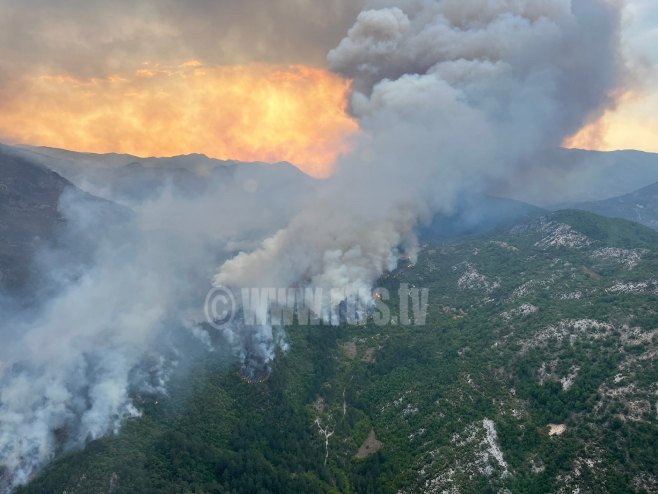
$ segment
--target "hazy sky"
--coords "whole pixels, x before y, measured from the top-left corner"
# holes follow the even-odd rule
[[[652,59],[654,63],[658,63],[658,4],[653,0],[631,0],[628,5],[628,10],[627,18],[628,22],[627,37],[629,47],[638,53],[642,53]]]
[[[635,73],[636,85],[620,97],[620,104],[618,108],[609,112],[598,121],[586,128],[568,144],[578,147],[604,150],[627,149],[637,149],[658,152],[658,3],[654,0],[627,0],[626,5],[624,29],[624,41],[627,58]]]
[[[366,0],[116,0],[112,2],[96,0],[0,0],[0,140],[104,152],[113,151],[155,155],[201,152],[222,158],[296,161],[311,172],[322,176],[330,162],[349,147],[349,138],[356,130],[356,125],[344,112],[347,84],[326,71],[326,53],[343,38]],[[627,52],[637,72],[639,85],[621,97],[621,107],[573,139],[571,145],[603,149],[631,147],[658,151],[658,83],[651,63],[658,65],[658,3],[654,0],[628,0],[625,33]]]
[[[216,64],[258,62],[323,64],[326,54],[344,35],[358,13],[363,2],[356,0],[116,0],[110,2],[97,0],[0,0],[0,63],[12,71],[41,69],[67,72],[75,76],[108,75],[137,66],[146,61],[173,64],[190,59],[197,59]]]

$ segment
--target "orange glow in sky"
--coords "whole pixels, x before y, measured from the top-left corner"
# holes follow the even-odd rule
[[[7,99],[0,109],[0,138],[15,142],[99,153],[126,153],[141,156],[167,156],[195,153],[203,153],[216,158],[249,161],[290,161],[309,174],[320,177],[329,175],[337,157],[350,151],[350,137],[358,131],[358,124],[345,112],[350,83],[325,70],[301,66],[277,66],[260,64],[241,66],[206,66],[195,60],[176,67],[166,67],[148,63],[134,73],[99,79],[81,80],[65,75],[32,77],[13,89],[14,97]]]
[[[586,126],[573,136],[564,141],[564,147],[603,151],[626,150],[632,149],[650,152],[658,152],[658,116],[655,111],[658,106],[658,94],[646,92],[629,92],[623,94],[618,100],[618,106],[614,109],[608,110],[597,120]]]

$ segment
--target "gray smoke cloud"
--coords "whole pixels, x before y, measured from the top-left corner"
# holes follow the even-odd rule
[[[58,276],[58,252],[46,252],[41,255],[41,266],[60,280],[56,295],[24,311],[0,301],[3,319],[0,331],[4,342],[0,351],[0,492],[8,492],[27,481],[61,450],[82,447],[90,440],[118,432],[125,420],[142,414],[134,401],[136,394],[166,394],[166,381],[178,362],[190,357],[181,341],[195,351],[211,350],[221,344],[244,363],[250,359],[266,368],[279,348],[285,349],[285,340],[269,327],[227,329],[222,338],[203,328],[203,301],[209,288],[208,277],[220,260],[230,257],[237,247],[252,248],[258,240],[284,226],[298,210],[299,191],[313,189],[305,186],[308,179],[289,165],[241,165],[228,175],[220,168],[218,175],[203,178],[209,184],[203,193],[191,195],[170,187],[154,198],[133,201],[130,218],[110,223],[72,190],[61,196],[59,208],[68,221],[67,233],[74,242],[83,235],[98,236],[89,265],[72,276]]]
[[[326,53],[343,35],[362,5],[362,0],[296,0],[224,0],[220,1],[192,0],[183,2],[172,0],[117,0],[112,2],[67,0],[53,2],[46,0],[0,0],[0,93],[9,83],[18,81],[24,75],[58,74],[63,73],[84,79],[107,76],[140,68],[144,62],[156,62],[164,65],[180,63],[190,59],[200,59],[207,64],[237,64],[260,62],[323,65]]]
[[[364,133],[354,153],[341,161],[336,174],[294,220],[252,252],[244,252],[223,264],[214,280],[217,286],[283,286],[300,283],[334,287],[366,288],[386,270],[395,266],[401,254],[415,256],[414,227],[436,213],[450,213],[460,194],[483,192],[511,180],[517,171],[533,167],[537,156],[560,145],[561,141],[614,102],[610,95],[624,80],[624,67],[620,52],[620,4],[603,0],[505,0],[494,2],[482,0],[370,0],[340,44],[327,55],[331,69],[355,81],[350,110],[359,120]]]

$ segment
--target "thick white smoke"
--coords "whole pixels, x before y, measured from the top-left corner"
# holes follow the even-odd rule
[[[186,357],[177,350],[186,333],[201,340],[199,347],[210,346],[210,336],[197,325],[203,321],[203,300],[208,289],[208,274],[239,245],[250,245],[289,220],[297,204],[291,188],[299,188],[299,172],[283,168],[270,170],[245,165],[228,180],[222,174],[204,195],[192,197],[169,190],[157,199],[144,202],[116,225],[81,201],[79,193],[65,193],[60,200],[60,210],[69,221],[68,232],[73,239],[80,239],[80,233],[99,235],[91,266],[72,279],[64,272],[60,278],[61,286],[56,296],[27,311],[3,309],[0,358],[0,493],[26,482],[60,450],[83,446],[89,440],[115,433],[126,419],[141,414],[133,402],[134,393],[164,393],[167,376],[177,361]],[[225,342],[240,359],[254,359],[263,367],[272,360],[280,342],[270,328],[262,328],[263,334],[226,334]],[[57,271],[58,255],[44,256],[43,262],[48,270]],[[259,214],[262,200],[269,205],[266,215]],[[287,186],[280,184],[288,175]]]
[[[625,74],[619,52],[620,5],[603,0],[371,0],[343,41],[327,57],[333,70],[355,81],[350,110],[359,118],[364,133],[355,152],[340,163],[337,174],[325,183],[322,191],[288,226],[263,242],[258,250],[241,254],[222,265],[214,283],[221,286],[284,286],[304,282],[322,286],[362,288],[395,265],[401,253],[414,255],[414,229],[417,223],[438,212],[449,212],[461,193],[484,191],[510,178],[518,170],[531,166],[536,156],[559,145],[561,141],[612,103],[611,95]]]

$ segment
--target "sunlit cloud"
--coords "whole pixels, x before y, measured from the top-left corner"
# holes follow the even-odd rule
[[[604,151],[633,149],[651,152],[658,152],[658,89],[655,83],[658,78],[658,29],[655,25],[658,21],[658,4],[653,0],[627,0],[624,19],[623,42],[624,54],[632,73],[629,87],[615,99],[618,103],[564,142],[565,147]]]
[[[195,153],[203,153],[216,158],[250,161],[290,161],[314,176],[327,176],[338,156],[349,151],[350,137],[358,131],[358,124],[345,112],[349,82],[323,69],[306,67],[257,64],[242,66],[224,66],[206,65],[195,59],[177,66],[163,66],[152,62],[131,73],[100,78],[80,79],[67,74],[32,76],[19,81],[12,90],[14,96],[0,104],[0,135],[5,140],[99,153],[114,152],[148,156],[164,156]]]
[[[654,92],[627,92],[620,99],[617,107],[607,111],[598,119],[584,127],[575,135],[566,140],[564,144],[566,147],[602,151],[625,150],[631,149],[652,152],[658,152],[658,115],[656,111],[658,107],[658,95]]]

